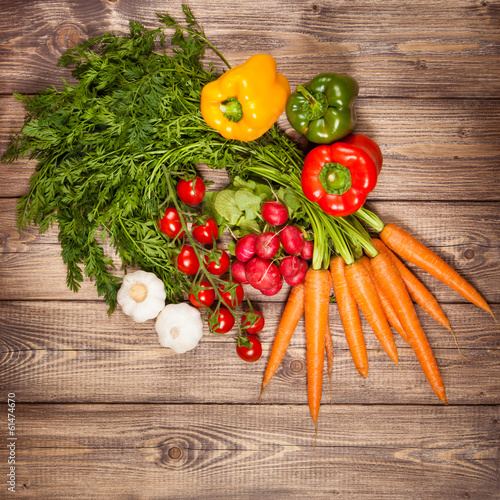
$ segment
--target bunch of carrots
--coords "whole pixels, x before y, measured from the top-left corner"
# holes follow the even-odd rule
[[[398,354],[391,327],[411,346],[432,389],[441,401],[447,405],[445,389],[438,365],[426,335],[419,321],[414,305],[418,304],[427,314],[453,333],[450,322],[434,297],[424,285],[406,266],[399,257],[419,267],[452,288],[472,303],[493,315],[491,309],[475,288],[437,255],[401,228],[391,223],[383,225],[380,220],[374,224],[379,230],[379,238],[372,240],[374,251],[371,256],[364,255],[348,265],[341,256],[335,255],[330,260],[329,268],[310,268],[303,283],[292,288],[280,321],[264,375],[261,394],[269,383],[283,360],[292,336],[300,319],[304,315],[306,338],[307,387],[309,409],[316,429],[318,420],[322,391],[325,351],[330,384],[333,361],[333,348],[329,325],[329,308],[330,296],[333,290],[351,355],[358,371],[365,379],[368,374],[368,359],[359,311],[361,311],[390,359],[398,365]]]

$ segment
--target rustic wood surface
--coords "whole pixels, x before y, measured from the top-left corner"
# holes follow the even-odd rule
[[[0,164],[0,423],[0,498],[8,498],[7,394],[16,393],[16,494],[23,498],[268,499],[495,499],[500,498],[500,329],[492,318],[437,281],[410,266],[441,303],[454,328],[463,357],[448,331],[417,310],[443,374],[450,405],[444,407],[431,391],[409,347],[397,338],[401,371],[386,357],[363,318],[371,372],[363,380],[353,366],[335,303],[330,308],[335,355],[331,404],[329,390],[324,391],[317,441],[313,450],[314,430],[307,407],[304,327],[302,319],[281,367],[258,405],[261,379],[288,288],[268,300],[247,289],[256,307],[263,311],[267,322],[261,337],[265,354],[257,364],[242,363],[235,353],[233,338],[205,335],[197,349],[181,356],[159,346],[152,322],[137,325],[119,311],[109,317],[91,282],[85,282],[77,295],[67,289],[56,228],[39,235],[36,227],[17,232],[15,202],[26,191],[35,163]],[[499,0],[413,1],[404,0],[240,2],[195,0],[188,2],[209,37],[234,65],[259,52],[272,54],[293,88],[323,71],[348,72],[360,82],[357,130],[377,140],[384,154],[384,169],[367,205],[384,220],[400,224],[434,250],[479,289],[500,319],[500,4]],[[22,126],[24,109],[11,93],[30,93],[71,78],[70,71],[55,65],[66,48],[105,31],[125,32],[131,18],[155,27],[157,11],[181,18],[181,2],[123,0],[49,1],[0,0],[0,155],[6,150],[10,132]],[[227,181],[223,172],[201,171],[220,187]],[[283,115],[279,125],[292,133]],[[219,64],[214,55],[207,54],[206,60]]]

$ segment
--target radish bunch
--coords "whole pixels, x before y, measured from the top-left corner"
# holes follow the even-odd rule
[[[313,242],[305,240],[303,232],[298,226],[288,225],[288,210],[280,201],[269,201],[263,204],[261,211],[264,221],[274,229],[265,231],[257,235],[249,233],[238,240],[235,247],[235,259],[231,269],[233,278],[243,284],[248,284],[261,291],[262,295],[271,296],[277,294],[281,289],[284,282],[292,286],[299,284],[304,280],[308,267],[307,260],[312,259],[313,247]]]

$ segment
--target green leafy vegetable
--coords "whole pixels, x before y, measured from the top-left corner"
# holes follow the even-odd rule
[[[262,202],[261,198],[255,195],[251,192],[246,190],[239,190],[235,192],[235,200],[236,204],[241,211],[245,213],[245,217],[250,220],[254,220],[257,216],[258,212],[260,212],[261,202]]]
[[[60,58],[59,66],[74,66],[73,75],[78,81],[77,86],[64,82],[61,90],[51,87],[40,91],[32,97],[14,94],[26,107],[25,123],[20,133],[14,133],[2,161],[9,162],[25,157],[37,160],[36,172],[31,179],[29,192],[20,199],[18,206],[18,226],[20,230],[31,224],[39,225],[41,233],[54,225],[58,226],[63,259],[67,266],[67,284],[76,292],[85,276],[91,278],[113,311],[121,279],[113,274],[113,261],[104,251],[102,241],[107,238],[125,266],[134,265],[157,274],[166,283],[167,301],[178,301],[189,288],[189,281],[172,265],[176,249],[159,231],[156,222],[171,201],[166,186],[164,166],[172,178],[194,172],[200,160],[215,168],[223,168],[235,161],[220,135],[205,124],[199,108],[201,90],[204,85],[218,76],[211,67],[205,69],[200,61],[209,43],[188,7],[183,6],[188,28],[183,27],[167,14],[159,17],[164,26],[150,31],[137,22],[130,22],[130,33],[126,36],[106,34],[75,46]],[[166,45],[165,31],[168,27],[175,30],[171,40],[173,56],[156,50]]]
[[[229,189],[224,189],[217,194],[214,205],[216,211],[226,220],[229,225],[236,225],[243,214],[236,201],[236,191]]]
[[[212,66],[205,68],[200,60],[208,46],[229,66],[221,53],[210,43],[188,7],[182,6],[187,26],[183,27],[169,15],[158,15],[162,27],[150,31],[137,22],[130,22],[130,34],[122,36],[107,33],[71,48],[59,61],[60,66],[72,66],[77,85],[64,82],[60,91],[52,86],[32,96],[14,95],[25,104],[26,116],[21,132],[14,133],[2,161],[13,162],[23,157],[38,161],[28,192],[18,203],[18,226],[20,230],[31,224],[38,225],[42,233],[55,224],[59,228],[62,259],[67,266],[67,284],[74,291],[78,290],[85,276],[94,281],[98,291],[113,312],[121,279],[114,274],[113,259],[105,253],[103,241],[107,240],[120,259],[123,266],[138,266],[157,275],[165,284],[168,302],[180,301],[189,290],[191,283],[173,264],[179,242],[169,241],[159,230],[157,222],[176,195],[171,185],[180,177],[196,173],[196,166],[202,162],[212,168],[226,169],[233,184],[230,189],[214,194],[208,193],[202,209],[218,221],[239,228],[234,234],[260,231],[257,215],[263,201],[274,198],[276,188],[296,219],[318,231],[321,250],[314,262],[326,261],[329,254],[328,238],[337,242],[335,250],[349,256],[350,249],[341,233],[352,229],[321,214],[302,195],[299,175],[305,154],[275,125],[260,139],[250,142],[228,141],[204,122],[200,109],[201,89],[218,75]],[[166,29],[174,29],[170,42],[171,56],[166,53]]]

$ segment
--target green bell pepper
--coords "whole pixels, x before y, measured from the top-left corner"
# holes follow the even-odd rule
[[[354,103],[358,95],[359,89],[358,83],[348,75],[333,73],[323,73],[318,75],[306,84],[297,86],[296,91],[289,96],[286,106],[286,115],[292,127],[298,132],[304,135],[309,141],[319,144],[329,144],[350,134],[355,127],[356,119]]]

